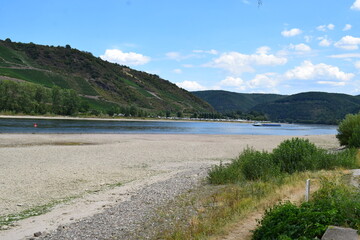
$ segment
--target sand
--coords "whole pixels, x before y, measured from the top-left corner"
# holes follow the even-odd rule
[[[150,181],[161,181],[180,171],[217,164],[221,161],[227,161],[234,158],[247,146],[260,150],[271,150],[289,136],[233,135],[176,135],[154,134],[0,134],[0,215],[13,214],[32,207],[51,203],[57,200],[67,199],[73,197],[78,197],[70,204],[74,204],[82,199],[94,197],[95,192],[98,196],[100,191],[106,197],[100,201],[107,201],[106,196],[110,197],[115,185],[123,185],[116,190],[126,192],[129,186],[137,186]],[[305,136],[319,146],[325,148],[338,148],[338,143],[334,135]],[[83,211],[79,206],[70,211]],[[99,198],[91,200],[95,206]],[[89,204],[81,206],[90,208]],[[85,214],[92,214],[90,210]]]

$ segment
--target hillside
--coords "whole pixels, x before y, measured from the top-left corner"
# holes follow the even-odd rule
[[[221,112],[225,112],[238,111],[247,112],[257,105],[274,101],[285,97],[284,95],[270,94],[254,94],[238,93],[219,90],[211,90],[207,91],[196,91],[192,93],[205,101],[211,104],[217,111]]]
[[[265,113],[272,121],[278,121],[312,123],[321,123],[336,124],[339,120],[343,119],[346,114],[353,113],[358,113],[360,110],[360,98],[354,96],[343,94],[319,92],[308,92],[292,95],[276,101],[258,105],[251,110],[253,110]]]
[[[360,96],[354,96],[343,94],[319,92],[308,92],[291,95],[290,96],[271,94],[249,94],[220,91],[201,91],[199,92],[192,92],[197,96],[208,102],[218,111],[223,112],[236,111],[251,112],[251,111],[263,113],[270,121],[291,122],[313,123],[334,124],[343,119],[346,114],[352,113],[356,113],[360,111]]]
[[[208,111],[214,110],[209,104],[203,101],[192,94],[178,87],[174,84],[155,75],[135,70],[128,67],[110,63],[94,56],[90,53],[71,48],[68,44],[66,47],[58,47],[38,45],[32,43],[26,44],[13,42],[8,39],[4,41],[0,40],[0,80],[8,80],[18,82],[29,82],[49,88],[57,86],[63,89],[73,89],[80,96],[92,106],[94,105],[106,107],[123,106],[132,106],[147,111],[155,113],[169,111],[174,113],[178,112],[189,113]]]

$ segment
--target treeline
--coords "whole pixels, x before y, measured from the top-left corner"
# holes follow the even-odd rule
[[[265,115],[261,113],[255,111],[251,111],[247,113],[246,113],[239,111],[233,111],[231,112],[220,113],[218,112],[198,113],[194,113],[191,117],[191,118],[195,118],[214,119],[240,119],[249,120],[262,121],[266,121],[267,119]]]
[[[16,113],[33,114],[44,114],[73,115],[79,112],[85,112],[89,110],[89,105],[81,100],[77,93],[73,90],[67,89],[62,89],[56,86],[50,89],[39,85],[28,83],[3,80],[4,81],[0,81],[0,111],[4,111]]]

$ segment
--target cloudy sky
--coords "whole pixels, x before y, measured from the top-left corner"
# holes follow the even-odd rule
[[[360,95],[360,0],[263,0],[259,7],[256,0],[87,0],[1,0],[0,9],[0,39],[9,38],[13,41],[59,46],[69,44],[74,48],[89,52],[105,60],[129,66],[135,69],[155,74],[189,91],[216,89],[248,93],[256,92],[290,94],[308,91],[320,91],[346,93],[353,95]]]

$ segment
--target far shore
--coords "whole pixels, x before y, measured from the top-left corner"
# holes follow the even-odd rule
[[[151,121],[172,122],[174,121],[179,122],[221,122],[234,123],[232,122],[239,123],[253,123],[257,121],[249,120],[237,120],[233,119],[225,120],[221,119],[217,120],[213,119],[200,120],[194,119],[177,119],[155,118],[139,118],[117,117],[103,117],[105,118],[97,117],[85,117],[63,116],[41,116],[21,115],[0,115],[0,118],[6,118],[27,119],[45,119],[66,120],[83,120],[104,121]]]

